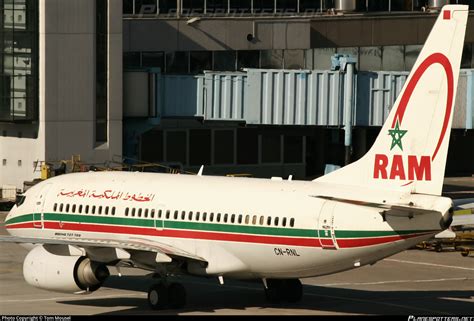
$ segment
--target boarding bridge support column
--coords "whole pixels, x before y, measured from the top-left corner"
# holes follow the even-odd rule
[[[354,93],[355,65],[358,60],[350,55],[335,54],[331,58],[332,65],[331,70],[339,70],[341,73],[345,73],[344,82],[344,126],[345,136],[344,140],[345,150],[345,166],[351,162],[352,148],[352,128],[354,105]]]

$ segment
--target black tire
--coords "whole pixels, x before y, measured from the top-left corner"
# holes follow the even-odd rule
[[[302,297],[303,293],[302,285],[299,279],[288,279],[284,281],[282,285],[283,293],[285,296],[285,300],[291,303],[295,303],[300,301]]]
[[[172,283],[168,288],[168,299],[170,307],[174,309],[178,309],[184,307],[186,303],[186,291],[184,287],[184,286],[179,283]]]
[[[282,294],[281,285],[282,284],[281,280],[274,279],[270,279],[268,280],[267,281],[267,288],[265,288],[265,295],[268,302],[273,303],[278,303],[280,302],[282,298]]]
[[[148,302],[151,308],[155,310],[165,309],[168,305],[168,292],[166,286],[165,286],[161,284],[156,284],[158,285],[154,285],[149,289],[148,294]]]
[[[464,251],[462,253],[461,251],[461,255],[464,257],[467,257],[469,255],[469,251]]]

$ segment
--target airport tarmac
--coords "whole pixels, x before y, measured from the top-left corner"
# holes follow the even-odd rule
[[[246,282],[226,280],[224,285],[219,285],[217,279],[186,277],[179,278],[187,290],[188,303],[185,309],[179,310],[152,311],[148,308],[145,291],[153,282],[147,272],[134,269],[121,269],[123,276],[119,277],[114,268],[110,269],[112,274],[101,289],[89,295],[76,295],[51,292],[29,286],[24,280],[22,274],[22,263],[27,251],[18,245],[0,243],[0,314],[44,314],[65,315],[136,314],[225,315],[333,315],[356,314],[368,315],[376,314],[419,315],[474,315],[474,256],[463,257],[457,252],[444,252],[440,253],[417,250],[408,250],[381,261],[374,265],[332,275],[303,280],[305,294],[302,301],[296,304],[277,305],[265,302],[262,284],[258,282]],[[3,223],[5,213],[0,218],[0,234],[6,233]]]

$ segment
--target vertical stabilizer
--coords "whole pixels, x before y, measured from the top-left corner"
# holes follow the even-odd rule
[[[362,159],[316,180],[316,181],[349,185],[368,186],[384,189],[408,189],[416,193],[441,195],[454,106],[468,14],[468,5],[445,5],[440,13],[417,59],[415,64],[380,133],[372,147]]]

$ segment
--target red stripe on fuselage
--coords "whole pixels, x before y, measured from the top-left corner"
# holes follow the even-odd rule
[[[47,229],[52,229],[62,231],[80,231],[89,232],[122,234],[137,235],[146,235],[158,237],[163,237],[193,239],[238,242],[264,244],[290,245],[308,247],[321,247],[319,238],[282,237],[276,236],[267,236],[243,234],[238,234],[184,230],[167,229],[165,230],[158,230],[151,228],[143,228],[124,226],[88,224],[80,223],[82,224],[65,222],[61,223],[57,222],[46,221],[43,226]],[[376,245],[432,234],[432,232],[425,232],[413,234],[382,237],[356,238],[351,239],[337,238],[337,243],[340,248],[349,248]],[[8,229],[23,229],[30,228],[35,229],[32,222],[15,224],[7,226]]]
[[[319,247],[319,240],[315,238],[298,238],[271,236],[266,236],[243,234],[233,234],[213,232],[205,232],[189,230],[179,230],[171,229],[159,230],[151,228],[143,228],[124,226],[119,226],[88,224],[83,223],[79,224],[76,223],[62,222],[62,228],[58,222],[45,222],[45,228],[54,229],[107,233],[113,233],[137,235],[146,235],[160,237],[186,238],[191,239],[214,240],[268,244],[276,244],[302,246]]]
[[[432,232],[425,232],[427,233],[422,233],[403,235],[399,235],[383,237],[369,238],[347,239],[337,239],[337,243],[341,248],[360,247],[392,242],[426,235],[433,234]]]
[[[25,222],[21,223],[11,224],[5,226],[6,229],[21,229],[30,228],[34,228],[33,222]],[[39,230],[41,227],[39,224],[38,228]],[[40,225],[40,222],[38,222],[39,223]]]

